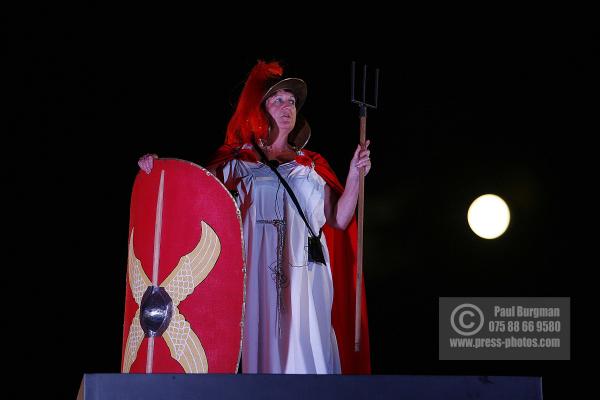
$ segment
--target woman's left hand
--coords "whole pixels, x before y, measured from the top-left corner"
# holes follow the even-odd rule
[[[370,152],[368,148],[370,144],[370,140],[367,140],[363,150],[360,144],[358,146],[350,163],[350,168],[348,176],[359,176],[360,169],[364,167],[365,170],[364,175],[367,175],[371,168]]]

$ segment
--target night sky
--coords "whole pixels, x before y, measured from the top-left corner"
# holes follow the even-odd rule
[[[11,287],[21,329],[10,331],[22,350],[16,351],[20,370],[45,375],[43,390],[65,398],[74,396],[83,373],[120,371],[130,197],[140,155],[147,153],[190,160],[202,166],[220,143],[247,73],[258,59],[281,60],[289,75],[301,77],[308,83],[308,99],[302,111],[314,133],[307,147],[324,155],[343,181],[359,134],[358,107],[350,102],[350,61],[381,70],[379,109],[368,111],[367,128],[373,165],[366,184],[365,275],[370,324],[373,374],[543,375],[547,399],[560,398],[584,367],[586,326],[583,309],[591,297],[583,286],[587,266],[579,258],[585,247],[575,224],[587,217],[582,205],[573,212],[574,195],[590,190],[573,175],[587,145],[578,139],[586,129],[583,117],[595,110],[587,100],[597,79],[598,49],[584,27],[565,35],[562,30],[523,24],[509,30],[494,26],[404,29],[396,32],[391,24],[382,24],[375,35],[354,36],[345,29],[323,28],[320,38],[293,34],[276,24],[235,40],[225,40],[225,28],[211,31],[198,22],[139,18],[133,13],[115,16],[107,9],[82,9],[79,18],[55,19],[58,10],[40,10],[31,22],[9,30],[4,117],[3,153],[9,157],[1,174],[9,189],[3,197],[8,218]],[[572,361],[519,362],[437,361],[438,300],[440,296],[572,297]],[[467,207],[477,196],[492,192],[506,199],[513,217],[505,235],[490,242],[472,234],[466,222]]]

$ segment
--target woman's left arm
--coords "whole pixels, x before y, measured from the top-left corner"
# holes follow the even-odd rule
[[[350,223],[354,215],[357,203],[359,190],[359,185],[360,169],[365,167],[365,177],[371,169],[370,151],[367,149],[371,141],[367,141],[363,150],[359,144],[351,161],[344,191],[339,197],[334,193],[328,185],[325,185],[325,197],[324,204],[326,220],[329,225],[338,229],[344,230]]]

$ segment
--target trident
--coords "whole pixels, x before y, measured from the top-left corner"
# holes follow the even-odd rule
[[[360,169],[359,178],[358,217],[357,259],[356,291],[355,308],[355,353],[360,351],[361,301],[362,276],[363,264],[363,231],[364,209],[364,196],[365,172],[364,167]],[[355,83],[355,63],[353,60],[351,71],[351,102],[359,105],[360,129],[360,146],[364,149],[366,141],[366,130],[367,108],[377,109],[379,71],[378,67],[375,71],[374,104],[366,103],[367,65],[364,65],[362,80],[362,101],[356,100],[354,95]]]

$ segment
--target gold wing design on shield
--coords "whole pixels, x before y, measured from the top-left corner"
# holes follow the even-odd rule
[[[178,309],[174,307],[172,316],[168,329],[162,334],[164,338],[173,358],[180,363],[186,373],[204,373],[208,372],[208,364],[205,352],[199,339],[192,329],[190,325],[180,313]]]
[[[168,329],[162,334],[171,352],[171,356],[181,364],[186,373],[200,373],[208,371],[208,364],[205,352],[199,339],[183,316],[179,312],[177,305],[194,291],[195,287],[203,281],[213,268],[220,254],[221,248],[219,238],[209,225],[201,220],[202,236],[195,248],[188,254],[183,256],[173,271],[163,282],[160,286],[164,288],[171,298],[173,303],[173,313]],[[133,228],[129,245],[128,267],[129,283],[135,301],[139,305],[145,291],[151,283],[142,268],[141,263],[135,256],[133,245]],[[144,338],[144,333],[141,327],[139,317],[140,310],[138,309],[131,324],[126,345],[122,372],[129,372],[131,366],[136,359],[138,350]]]
[[[175,307],[192,292],[199,283],[203,281],[213,268],[220,254],[221,248],[219,238],[211,227],[203,221],[201,221],[202,235],[200,240],[196,247],[188,254],[181,257],[179,263],[161,285],[167,292],[171,298]]]
[[[190,294],[191,294],[197,285],[201,283],[213,268],[220,254],[221,247],[218,237],[212,228],[201,220],[202,236],[198,244],[190,253],[182,257],[173,271],[163,282],[163,286],[173,301],[173,314],[168,329],[164,332],[163,336],[171,352],[171,356],[181,364],[186,373],[200,373],[209,371],[206,355],[199,339],[183,316],[179,312],[177,305]]]
[[[138,309],[131,323],[124,354],[124,358],[122,370],[122,373],[128,373],[133,363],[137,357],[137,353],[142,342],[144,338],[144,333],[141,327],[139,318],[140,310]]]
[[[133,244],[134,234],[134,229],[132,229],[129,243],[128,258],[128,269],[129,283],[134,300],[139,306],[143,295],[147,287],[151,285],[150,281],[143,270],[139,259],[135,255]],[[124,360],[122,370],[123,374],[129,372],[131,366],[136,359],[138,350],[144,338],[144,333],[141,327],[139,319],[140,310],[138,308],[130,326],[124,354]]]

